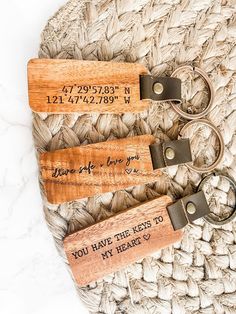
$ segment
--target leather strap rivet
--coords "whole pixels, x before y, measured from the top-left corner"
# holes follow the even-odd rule
[[[158,82],[156,82],[155,84],[154,82],[153,89],[154,93],[159,95],[162,94],[162,93],[164,89],[164,88],[162,84]]]
[[[191,203],[193,202],[188,202],[190,203],[187,203],[186,208],[187,212],[192,215],[193,214],[196,212],[196,208],[195,204]]]
[[[175,155],[175,151],[170,147],[168,147],[165,151],[165,155],[168,160],[170,160],[174,159]]]

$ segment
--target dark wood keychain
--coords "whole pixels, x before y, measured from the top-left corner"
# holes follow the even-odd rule
[[[77,232],[66,237],[64,241],[64,247],[74,278],[79,285],[86,285],[126,266],[176,242],[181,240],[183,233],[183,229],[188,223],[192,223],[195,220],[209,214],[209,209],[203,191],[197,193],[183,198],[173,203],[172,199],[166,195],[150,201],[146,202],[117,214],[109,218]]]
[[[209,179],[216,177],[228,181],[236,197],[236,184],[234,180],[226,174],[215,172],[204,177],[198,185],[196,193],[184,197],[174,202],[170,197],[166,195],[130,208],[102,221],[68,236],[64,240],[64,248],[74,277],[77,283],[82,286],[86,285],[126,266],[176,242],[180,241],[183,235],[183,228],[187,225],[192,223],[197,219],[202,218],[208,223],[218,226],[227,224],[236,219],[236,204],[231,208],[231,212],[226,216],[223,210],[223,217],[216,216],[210,209],[209,202],[211,196],[206,196],[205,192],[209,187]]]

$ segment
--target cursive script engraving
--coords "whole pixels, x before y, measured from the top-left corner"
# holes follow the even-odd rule
[[[127,157],[126,166],[129,166],[131,162],[132,161],[141,159],[140,158],[140,156],[138,155],[134,155],[136,156],[129,156]]]
[[[125,171],[127,174],[136,173],[140,172],[139,171],[138,169],[134,168],[126,168]]]
[[[108,167],[113,165],[114,166],[118,164],[124,163],[122,162],[125,160],[121,159],[116,159],[112,160],[110,156],[107,158],[107,165]]]
[[[52,174],[52,177],[58,178],[60,176],[68,175],[70,172],[71,174],[76,172],[76,170],[74,169],[69,169],[59,168],[55,168]]]
[[[88,164],[84,166],[80,166],[79,170],[73,169],[55,168],[52,174],[52,177],[59,178],[57,177],[65,176],[69,174],[72,174],[77,172],[79,173],[88,172],[86,173],[91,174],[92,170],[96,167],[90,160]]]
[[[59,167],[53,169],[52,172],[51,177],[56,178],[69,175],[69,174],[73,174],[77,173],[81,174],[82,173],[92,174],[93,170],[97,167],[104,168],[113,166],[114,167],[118,165],[124,165],[124,169],[125,173],[130,174],[139,172],[139,170],[135,168],[125,168],[127,166],[131,165],[132,161],[141,161],[139,155],[131,155],[126,158],[126,160],[124,160],[120,158],[116,158],[112,159],[109,155],[107,158],[104,164],[102,159],[97,165],[92,161],[89,161],[88,164],[79,166],[79,168],[78,169],[70,168],[72,169]]]

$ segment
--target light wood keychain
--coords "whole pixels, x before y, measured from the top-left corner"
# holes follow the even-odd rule
[[[99,61],[66,60],[52,59],[34,59],[29,61],[28,66],[28,79],[29,101],[31,109],[35,112],[62,113],[68,113],[75,112],[86,113],[90,112],[109,113],[139,112],[147,109],[150,103],[150,99],[157,101],[170,101],[176,105],[181,103],[181,81],[176,77],[154,77],[148,74],[147,68],[143,65],[136,63],[122,63]]]
[[[172,73],[171,77],[154,77],[148,74],[147,68],[143,65],[136,63],[122,63],[99,61],[92,61],[49,59],[31,59],[28,64],[28,84],[29,104],[33,112],[64,113],[78,112],[83,113],[95,112],[104,113],[111,113],[140,112],[148,108],[150,104],[150,100],[167,102],[170,101],[174,110],[183,117],[187,119],[198,119],[206,115],[210,110],[213,100],[213,87],[206,73],[197,67],[187,66],[182,66],[178,68]],[[201,113],[193,114],[184,112],[180,107],[182,103],[181,90],[181,81],[178,77],[180,73],[185,71],[189,71],[198,74],[206,84],[210,98],[206,107]]]
[[[56,204],[87,197],[111,191],[127,188],[131,186],[154,182],[161,173],[159,169],[174,165],[185,164],[193,170],[201,172],[207,172],[215,168],[222,158],[224,149],[222,137],[218,130],[208,120],[195,120],[187,123],[180,132],[179,140],[161,143],[155,143],[155,137],[151,135],[144,135],[82,146],[54,151],[41,154],[39,160],[42,177],[47,198],[50,203]],[[194,125],[200,126],[201,124],[206,125],[214,131],[219,140],[220,146],[219,153],[215,160],[211,165],[203,167],[196,166],[192,160],[191,149],[190,145],[191,139],[185,138],[187,131]]]
[[[219,226],[226,224],[235,219],[236,215],[236,203],[226,217],[221,218],[210,211],[208,200],[205,195],[204,190],[208,190],[208,181],[213,177],[218,177],[228,181],[236,197],[236,185],[234,180],[225,174],[217,173],[213,173],[204,177],[197,188],[197,193],[181,198],[174,203],[170,197],[165,195],[121,212],[111,217],[66,237],[64,241],[64,247],[74,278],[79,285],[86,285],[126,266],[182,239],[183,232],[183,228],[187,225],[202,217],[209,223]]]

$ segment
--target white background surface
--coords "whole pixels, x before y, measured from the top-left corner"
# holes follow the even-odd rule
[[[28,106],[27,93],[26,66],[29,59],[37,56],[41,31],[49,18],[66,0],[55,0],[51,1],[45,0],[2,0],[0,6],[0,140],[1,144],[0,165],[0,275],[0,314],[7,314],[84,314],[88,313],[79,300],[71,279],[55,248],[52,237],[46,225],[43,215],[42,206],[37,178],[37,168],[31,133],[31,113]]]

